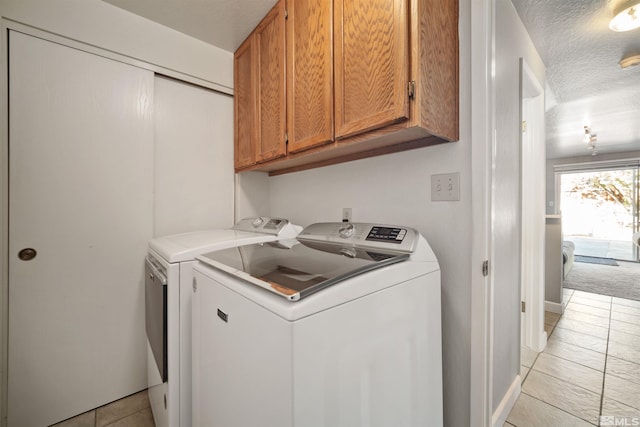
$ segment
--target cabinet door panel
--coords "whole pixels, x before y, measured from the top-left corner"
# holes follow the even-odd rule
[[[407,92],[408,70],[408,43],[407,16],[408,12],[406,0],[335,0],[334,32],[335,44],[335,114],[336,138],[345,137],[391,124],[408,118],[408,97]]]
[[[257,28],[255,34],[255,39],[252,43],[256,44],[257,49],[258,95],[258,125],[259,133],[257,141],[257,161],[262,162],[286,155],[285,130],[285,115],[286,111],[285,98],[285,47],[284,0],[281,1],[273,8]]]
[[[333,47],[332,39],[333,13],[331,0],[314,1],[304,0],[297,0],[288,2],[287,39],[287,106],[289,143],[288,150],[294,152],[331,142],[333,138]]]
[[[236,52],[234,58],[234,90],[235,94],[234,98],[235,126],[234,138],[235,156],[235,168],[241,168],[256,164],[256,148],[257,130],[256,121],[257,113],[255,72],[256,62],[254,57],[256,52],[249,40],[243,44]]]

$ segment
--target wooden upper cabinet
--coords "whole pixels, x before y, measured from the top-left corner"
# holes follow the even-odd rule
[[[286,145],[285,116],[286,112],[285,95],[285,27],[284,0],[280,0],[236,52],[234,56],[234,91],[235,131],[234,135],[235,151],[235,169],[244,169],[258,163],[282,157],[286,154]]]
[[[272,174],[283,173],[459,140],[459,67],[458,0],[280,0],[235,54],[236,146],[236,170],[263,170]]]
[[[409,72],[409,35],[407,21],[408,9],[407,0],[334,0],[335,74],[335,138],[343,138],[404,120],[409,118],[409,101],[407,88]]]
[[[286,110],[285,91],[285,0],[280,0],[263,20],[256,29],[253,36],[257,51],[257,102],[258,138],[256,142],[257,154],[257,161],[261,162],[281,157],[286,154],[285,119]]]
[[[295,152],[332,142],[334,133],[333,120],[333,0],[289,0],[287,4],[287,108],[288,152]]]
[[[416,82],[416,105],[412,114],[413,124],[426,130],[432,135],[440,138],[444,141],[457,141],[459,137],[459,54],[458,21],[458,0],[410,0],[413,1],[411,33],[415,59],[412,58],[412,75]]]
[[[234,115],[234,132],[235,168],[238,169],[250,166],[256,163],[256,149],[257,129],[256,125],[257,105],[255,101],[256,87],[255,76],[255,48],[250,39],[243,43],[234,55]]]

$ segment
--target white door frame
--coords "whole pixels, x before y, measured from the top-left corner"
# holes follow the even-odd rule
[[[493,295],[493,281],[490,262],[493,257],[491,219],[492,181],[494,152],[495,128],[494,62],[495,54],[495,0],[472,0],[471,5],[471,51],[472,153],[471,157],[472,179],[472,234],[471,315],[470,398],[470,426],[489,427],[492,423],[492,368],[493,362],[492,347],[493,319],[492,315]],[[489,274],[485,277],[482,273],[484,261],[489,261]]]
[[[544,326],[545,277],[544,273],[545,259],[544,235],[545,223],[545,186],[539,185],[546,180],[545,165],[544,88],[524,59],[520,57],[520,118],[522,125],[520,150],[521,170],[521,238],[521,300],[526,304],[526,311],[522,313],[521,344],[526,346],[537,352],[542,351],[546,345],[547,337]]]
[[[9,186],[8,177],[8,125],[9,120],[8,113],[8,30],[3,21],[0,39],[0,46],[2,69],[0,73],[2,81],[2,86],[0,90],[0,99],[5,100],[0,103],[0,119],[2,131],[0,135],[0,171],[6,171],[0,174],[0,242],[3,242],[0,246],[0,426],[7,426],[8,388],[8,276],[9,253],[8,230],[9,223],[8,219],[9,203],[8,190]]]

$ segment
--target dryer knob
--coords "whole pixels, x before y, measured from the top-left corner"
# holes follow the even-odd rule
[[[252,225],[254,228],[258,228],[259,227],[263,224],[264,220],[262,217],[258,217],[253,220]]]

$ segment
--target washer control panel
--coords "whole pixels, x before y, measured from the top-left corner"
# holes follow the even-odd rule
[[[373,241],[377,241],[388,242],[397,244],[401,244],[407,233],[407,229],[403,228],[391,227],[379,226],[375,226],[370,229],[368,236],[367,234],[366,240]]]
[[[331,242],[339,244],[346,247],[360,247],[410,253],[414,251],[419,237],[419,233],[415,229],[403,226],[383,225],[368,223],[317,223],[307,226],[298,236],[298,240],[316,241],[323,242]]]

